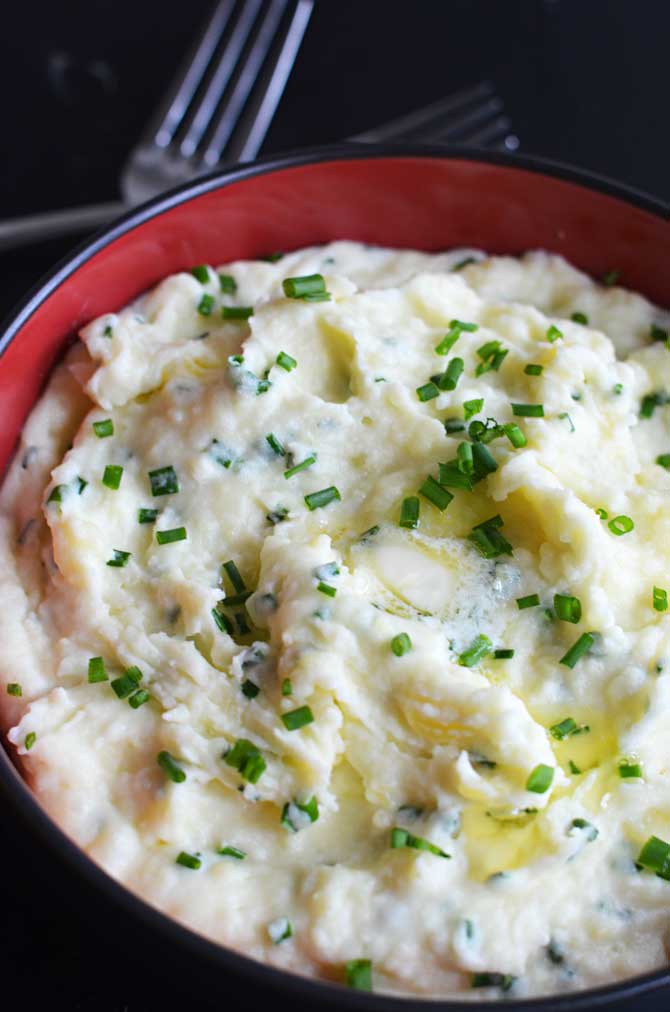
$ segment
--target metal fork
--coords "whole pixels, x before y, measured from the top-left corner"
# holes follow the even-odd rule
[[[45,213],[0,222],[0,250],[96,228],[141,202],[171,187],[215,168],[220,162],[251,161],[260,149],[287,81],[312,12],[313,0],[224,0],[218,3],[138,145],[132,150],[121,176],[122,201]],[[412,140],[454,141],[475,146],[497,146],[513,150],[518,144],[491,84],[486,81],[350,139],[361,142]]]

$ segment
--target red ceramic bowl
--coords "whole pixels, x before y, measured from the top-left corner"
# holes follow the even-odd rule
[[[476,246],[492,253],[519,254],[534,247],[555,251],[595,277],[611,269],[620,270],[623,283],[661,305],[670,306],[670,210],[659,202],[607,180],[557,165],[508,155],[449,149],[350,146],[290,155],[219,173],[175,190],[132,212],[82,246],[34,289],[0,331],[0,402],[4,419],[0,432],[0,475],[5,470],[24,422],[57,358],[82,325],[101,313],[117,310],[165,276],[205,261],[213,264],[342,239],[432,251],[461,246]],[[402,1012],[412,1009],[473,1010],[472,1002],[437,1002],[369,995],[281,972],[212,943],[151,908],[96,866],[46,815],[11,761],[8,749],[0,748],[0,791],[51,852],[93,892],[93,904],[105,901],[170,947],[174,957],[183,956],[221,986],[233,974],[269,994],[315,1006]],[[506,1009],[581,1010],[607,1006],[620,999],[638,1000],[642,994],[670,984],[670,973],[664,969],[619,984],[561,997],[504,1003]],[[479,1009],[500,1009],[500,1003],[476,1003]]]

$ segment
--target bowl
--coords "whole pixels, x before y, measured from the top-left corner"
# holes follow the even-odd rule
[[[458,246],[479,247],[489,252],[516,255],[537,247],[559,253],[594,277],[617,268],[626,286],[665,306],[670,306],[670,210],[659,201],[600,177],[553,163],[506,154],[445,148],[348,145],[290,154],[217,173],[176,189],[132,211],[79,248],[35,287],[0,329],[0,402],[3,406],[3,425],[0,431],[0,474],[7,468],[23,424],[56,360],[81,326],[99,314],[119,309],[165,276],[198,263],[221,263],[341,239],[434,251]],[[429,1000],[362,993],[274,969],[206,939],[152,907],[101,870],[46,814],[15,766],[6,740],[0,750],[0,794],[62,870],[86,886],[93,903],[106,902],[137,928],[170,949],[170,954],[217,984],[236,978],[264,994],[317,1007],[406,1012],[415,1009],[450,1011],[473,1009],[472,1001]],[[670,985],[670,970],[660,970],[597,989],[548,998],[504,1001],[506,1010],[591,1010]],[[479,1009],[500,1009],[500,1002],[476,1002]]]

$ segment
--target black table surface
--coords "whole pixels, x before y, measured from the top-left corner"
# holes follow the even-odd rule
[[[666,123],[667,41],[670,36],[670,5],[648,0],[530,0],[318,0],[307,35],[263,151],[268,153],[335,141],[487,78],[503,98],[524,152],[546,156],[595,170],[670,201],[669,142]],[[0,93],[3,97],[0,130],[0,218],[118,197],[119,171],[210,5],[204,0],[177,3],[172,0],[70,0],[66,3],[39,2],[5,6],[0,44]],[[94,896],[89,899],[6,813],[0,813],[0,977],[5,995],[11,985],[19,988],[21,1007],[119,1012],[177,1008],[210,1009],[224,1002],[253,1009],[261,998],[228,980],[213,988],[174,968],[169,953],[128,939],[126,923],[100,911]],[[46,243],[0,255],[0,315],[4,314],[39,277],[72,248],[73,239]],[[670,1005],[670,991],[616,1005],[620,1012],[659,1012]]]

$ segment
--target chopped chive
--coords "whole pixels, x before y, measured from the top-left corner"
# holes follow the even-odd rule
[[[108,324],[109,325],[106,325],[103,331],[103,336],[107,338],[111,338],[112,336],[112,326]]]
[[[567,717],[549,728],[550,734],[557,740],[563,740],[575,734],[580,732],[580,728],[576,721],[571,717]]]
[[[177,784],[186,781],[186,773],[178,764],[172,755],[167,750],[161,750],[157,756],[157,763],[172,782]]]
[[[118,490],[120,486],[123,473],[123,467],[118,465],[107,465],[105,468],[102,479],[102,483],[111,490]]]
[[[412,648],[412,644],[410,636],[404,632],[394,636],[390,643],[391,649],[395,656],[399,657],[409,652]]]
[[[492,651],[492,645],[491,641],[486,635],[480,634],[475,639],[468,649],[459,655],[458,661],[459,665],[467,667],[473,667]]]
[[[419,500],[415,495],[404,499],[401,506],[399,525],[404,528],[413,529],[418,527],[420,506]]]
[[[232,586],[237,593],[243,593],[246,589],[246,585],[234,561],[230,560],[222,564],[222,569],[228,577]]]
[[[365,544],[379,533],[380,529],[380,525],[374,525],[358,536],[358,543]]]
[[[159,514],[159,510],[150,508],[139,508],[138,513],[138,523],[140,524],[153,523],[157,518]]]
[[[230,750],[223,755],[224,762],[229,766],[238,770],[241,776],[254,785],[260,778],[267,767],[260,750],[247,739],[241,737]]]
[[[650,419],[653,415],[656,407],[666,405],[669,400],[669,395],[663,391],[657,391],[652,393],[645,395],[642,400],[640,408],[640,417],[646,419]]]
[[[582,771],[574,762],[570,759],[568,763],[569,768],[572,775],[580,775]]]
[[[26,751],[31,750],[37,740],[37,736],[35,732],[30,732],[25,736],[24,743],[24,747]]]
[[[180,491],[180,489],[177,475],[172,465],[168,465],[148,472],[151,488],[152,496],[159,496],[176,493]]]
[[[558,415],[558,418],[561,420],[567,419],[570,426],[571,433],[573,433],[577,430],[568,412],[563,412]]]
[[[583,633],[573,645],[558,662],[574,669],[576,663],[592,648],[594,641],[594,636],[590,633]]]
[[[589,321],[588,316],[580,311],[576,311],[571,314],[571,319],[572,321],[582,325],[588,325]]]
[[[233,608],[244,605],[253,592],[253,591],[248,590],[235,595],[228,595],[220,601],[218,607]]]
[[[305,802],[299,802],[295,800],[292,802],[287,802],[283,807],[280,819],[280,824],[289,831],[296,832],[303,827],[305,820],[299,817],[299,813],[305,815],[311,823],[318,821],[319,817],[319,811],[318,802],[315,795]],[[297,817],[292,811],[298,812]]]
[[[512,403],[511,405],[513,415],[519,417],[544,417],[544,406],[541,404],[530,404]]]
[[[207,265],[201,264],[203,265],[197,265],[191,268],[191,272],[194,277],[203,284],[209,283],[209,271]]]
[[[282,259],[285,255],[283,251],[273,251],[266,255],[259,257],[258,259],[265,262],[269,263],[273,263],[277,262]]]
[[[493,972],[479,972],[471,974],[471,988],[490,987],[498,987],[504,992],[510,991],[517,978],[511,975]]]
[[[276,364],[288,372],[292,371],[297,365],[297,360],[284,351],[280,351],[277,356],[276,360]]]
[[[211,612],[214,621],[220,631],[225,632],[232,636],[234,630],[231,622],[228,617],[215,607]]]
[[[448,364],[444,373],[441,377],[438,382],[439,389],[445,391],[451,391],[455,390],[457,386],[464,369],[464,362],[462,358],[454,357]]]
[[[478,325],[470,323],[465,323],[453,319],[450,323],[450,328],[448,332],[445,336],[435,348],[435,352],[439,355],[447,355],[460,336],[462,332],[473,332],[478,329]]]
[[[607,520],[608,518],[608,512],[603,508],[597,508],[595,511],[601,520]]]
[[[106,565],[110,567],[121,568],[125,567],[131,555],[131,552],[113,549],[113,558],[107,561]]]
[[[466,421],[470,420],[473,416],[479,413],[483,410],[484,402],[484,398],[475,398],[467,401],[463,403],[464,419]]]
[[[219,278],[220,290],[223,294],[234,294],[237,290],[237,284],[233,276],[224,274],[219,274],[218,277]]]
[[[507,423],[502,427],[505,434],[514,448],[521,448],[527,445],[527,440],[524,433],[516,423]]]
[[[341,496],[338,489],[334,486],[333,486],[305,495],[304,500],[309,510],[312,511],[318,508],[324,507],[334,501],[341,501]]]
[[[445,852],[440,848],[421,837],[417,836],[402,828],[398,827],[394,827],[391,831],[390,838],[390,848],[395,849],[409,848],[431,853],[444,858],[450,858],[450,855]]]
[[[265,436],[268,445],[270,446],[274,453],[280,456],[286,456],[287,451],[283,445],[272,432]]]
[[[439,396],[439,387],[432,381],[429,382],[415,389],[420,402],[426,402]]]
[[[89,658],[88,665],[88,683],[96,683],[103,682],[108,680],[108,676],[106,671],[104,659],[100,657]]]
[[[294,731],[306,726],[314,721],[314,717],[310,707],[305,705],[294,710],[282,714],[281,719],[286,729],[290,731]]]
[[[465,423],[459,419],[450,418],[445,420],[444,423],[445,432],[449,435],[457,432],[461,432],[465,430]]]
[[[557,617],[561,620],[575,624],[579,622],[581,618],[582,612],[581,602],[577,597],[570,595],[563,595],[558,593],[554,595],[554,607]]]
[[[232,846],[228,845],[217,849],[216,853],[221,856],[226,856],[234,858],[238,860],[244,860],[246,857],[246,852]]]
[[[650,328],[650,338],[654,341],[668,341],[668,331],[655,324],[652,324]]]
[[[241,683],[241,690],[244,696],[249,699],[253,699],[260,693],[260,688],[251,680],[248,679]]]
[[[45,503],[49,504],[53,502],[60,503],[62,502],[62,498],[63,492],[67,489],[67,485],[56,485],[52,490],[47,499]]]
[[[284,478],[289,479],[296,474],[312,466],[316,461],[316,455],[312,454],[296,466],[284,471]]]
[[[670,452],[665,454],[659,455],[656,459],[656,464],[666,469],[666,470],[670,470]]]
[[[355,959],[346,963],[345,970],[346,983],[349,988],[365,991],[372,991],[372,962],[368,959]]]
[[[535,593],[518,599],[516,599],[517,606],[519,610],[522,610],[534,607],[539,606],[540,602],[539,594]]]
[[[497,470],[498,465],[487,447],[482,442],[477,442],[472,445],[472,450],[474,465],[474,471],[477,478],[483,478]]]
[[[614,385],[613,390],[613,391],[615,395],[620,395],[623,391],[623,384],[619,382]]]
[[[543,373],[544,365],[531,363],[525,366],[524,370],[524,374],[532,376],[538,376]]]
[[[224,320],[247,320],[252,316],[254,311],[253,307],[247,306],[222,306],[221,315]]]
[[[668,595],[667,590],[653,586],[653,597],[652,601],[654,610],[660,612],[668,610]]]
[[[449,505],[454,497],[450,492],[431,476],[428,476],[419,488],[419,494],[422,495],[441,511],[444,511]]]
[[[636,862],[641,867],[654,872],[660,877],[666,880],[670,880],[670,844],[657,837],[652,835],[645,843],[642,848]]]
[[[602,275],[602,282],[605,286],[610,287],[615,285],[619,279],[620,275],[620,270],[613,269],[606,272]]]
[[[318,274],[285,278],[282,282],[282,286],[284,293],[287,298],[304,299],[308,296],[322,296],[326,294],[326,288],[325,281],[322,275]]]
[[[499,515],[474,527],[468,538],[477,548],[484,558],[490,559],[505,554],[513,554],[512,546],[498,529],[502,526],[502,521]]]
[[[192,870],[199,870],[202,865],[202,859],[197,855],[190,854],[182,850],[177,857],[175,863]]]
[[[526,784],[526,790],[530,792],[541,794],[546,792],[549,788],[553,780],[554,774],[554,768],[544,764],[538,764],[529,775]]]
[[[133,709],[137,709],[150,699],[150,694],[146,689],[141,689],[136,691],[129,697],[128,702]]]
[[[545,338],[548,342],[552,343],[559,339],[563,338],[563,334],[561,330],[552,324],[548,329],[546,333]]]
[[[625,515],[619,515],[608,522],[608,527],[611,532],[617,536],[621,536],[628,533],[634,529],[634,523],[632,519]]]
[[[473,450],[471,444],[462,441],[457,448],[457,455],[458,467],[465,475],[471,475],[474,471]]]
[[[159,545],[169,544],[177,541],[187,540],[187,533],[185,527],[180,527],[172,529],[166,530],[156,532],[156,540]]]
[[[477,263],[477,259],[473,257],[466,257],[451,267],[451,271],[455,272],[459,271],[470,264]]]
[[[290,678],[284,678],[281,685],[281,692],[282,696],[291,696],[293,691],[292,683]]]
[[[571,830],[575,829],[583,833],[587,841],[588,842],[592,842],[598,837],[599,833],[598,829],[592,824],[586,820],[580,817],[572,819],[569,835],[574,835]]]
[[[22,697],[22,686],[18,683],[14,682],[7,684],[6,689],[7,694],[14,697]]]
[[[214,304],[214,296],[208,293],[202,294],[202,296],[197,306],[197,310],[200,315],[207,316],[211,315]]]
[[[477,355],[482,359],[481,363],[477,365],[475,372],[475,376],[480,376],[489,371],[498,371],[509,351],[501,348],[501,341],[495,340],[487,343],[477,350]]]
[[[106,438],[112,436],[114,433],[114,425],[112,419],[107,419],[99,421],[93,422],[92,426],[95,434],[99,438]]]
[[[270,524],[275,525],[287,519],[289,515],[289,512],[287,508],[282,506],[278,506],[272,511],[266,515],[266,519]]]
[[[125,671],[123,675],[112,680],[110,684],[117,697],[121,699],[127,698],[137,689],[142,677],[142,673],[136,666],[132,666]]]
[[[458,460],[439,464],[439,485],[443,487],[462,489],[472,491],[473,480],[471,476],[463,472],[458,465]]]
[[[642,778],[642,767],[640,763],[631,760],[627,758],[621,758],[617,764],[618,772],[621,779],[638,779]]]
[[[334,586],[329,585],[322,581],[317,584],[317,590],[327,596],[331,597],[331,598],[336,596],[337,590]]]
[[[290,921],[285,917],[280,917],[267,924],[268,935],[274,944],[278,944],[287,939],[291,938],[293,934],[293,929]]]
[[[501,648],[494,650],[493,655],[495,659],[511,659],[514,655],[515,652],[514,649],[508,648]]]

